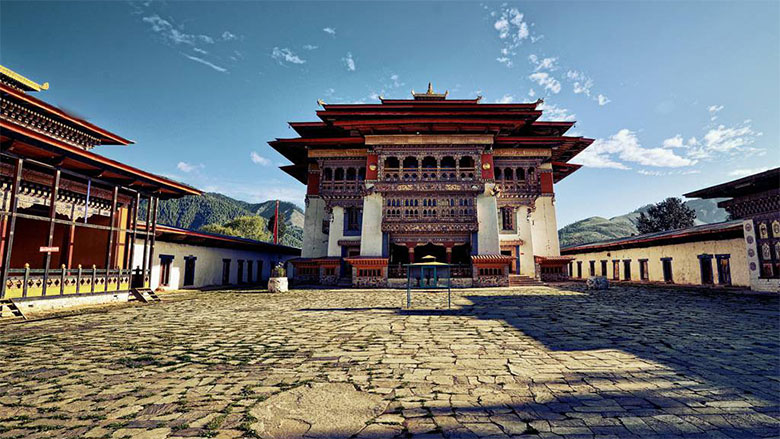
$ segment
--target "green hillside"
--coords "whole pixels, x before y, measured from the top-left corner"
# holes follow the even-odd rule
[[[630,236],[638,234],[634,221],[640,213],[649,209],[649,204],[627,214],[608,219],[600,217],[593,217],[581,220],[559,229],[559,238],[561,247],[602,241]],[[697,199],[684,202],[687,206],[695,210],[697,215],[696,224],[704,224],[721,222],[727,220],[728,214],[724,209],[717,207],[718,199],[708,200]]]
[[[158,223],[188,229],[199,230],[208,225],[221,225],[240,217],[259,215],[267,220],[274,214],[275,204],[274,200],[258,203],[250,203],[234,199],[225,195],[217,193],[205,193],[201,196],[187,196],[180,199],[176,199],[161,201],[158,214]],[[280,219],[285,222],[288,227],[285,235],[281,237],[280,243],[287,245],[298,247],[302,246],[303,230],[303,212],[295,204],[287,202],[279,202]],[[142,203],[141,214],[141,219],[145,219],[145,203]]]

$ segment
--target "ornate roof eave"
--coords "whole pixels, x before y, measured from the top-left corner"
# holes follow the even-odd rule
[[[0,92],[8,96],[3,96],[3,98],[9,97],[25,104],[36,108],[47,116],[63,121],[69,125],[79,129],[86,130],[101,139],[100,145],[126,145],[133,144],[133,141],[121,137],[82,119],[77,118],[49,104],[22,91],[14,89],[4,84],[0,84]]]
[[[25,77],[11,70],[4,66],[0,65],[0,75],[4,76],[12,81],[19,86],[22,90],[27,91],[31,91],[36,92],[49,89],[49,83],[47,82],[40,84]]]

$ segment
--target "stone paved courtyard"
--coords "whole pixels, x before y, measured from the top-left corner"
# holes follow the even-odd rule
[[[389,438],[394,437],[768,437],[780,435],[780,303],[779,298],[647,288],[618,287],[606,292],[584,292],[580,286],[454,291],[452,310],[442,309],[444,294],[417,294],[413,311],[400,310],[405,291],[298,291],[280,295],[240,292],[179,293],[166,296],[163,303],[112,309],[38,321],[0,325],[0,437],[107,437],[120,438],[297,436]]]

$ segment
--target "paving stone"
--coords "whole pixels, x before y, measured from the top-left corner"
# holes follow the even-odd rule
[[[587,292],[578,283],[557,286],[507,289],[453,290],[453,309],[442,309],[442,295],[417,295],[413,313],[399,309],[406,292],[387,290],[347,291],[294,291],[277,295],[222,291],[176,294],[180,300],[3,326],[0,337],[0,368],[0,437],[63,438],[98,437],[242,437],[252,425],[262,437],[278,431],[290,436],[388,438],[405,435],[416,437],[686,437],[771,437],[780,435],[780,298],[652,287],[616,286],[607,291]]]

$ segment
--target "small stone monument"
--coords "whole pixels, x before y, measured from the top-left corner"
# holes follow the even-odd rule
[[[276,266],[272,268],[271,273],[271,277],[268,283],[268,291],[271,293],[285,292],[288,291],[288,280],[286,276],[286,271],[284,267],[283,262],[279,262]]]
[[[609,289],[609,282],[607,278],[603,276],[595,276],[587,279],[586,284],[586,290],[604,290]]]

